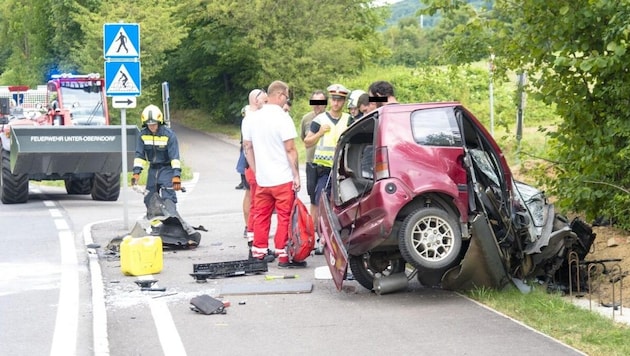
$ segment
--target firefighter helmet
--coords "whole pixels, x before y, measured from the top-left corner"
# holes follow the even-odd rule
[[[163,124],[164,122],[163,115],[161,111],[157,106],[153,105],[149,105],[142,111],[141,117],[142,125],[145,126],[148,124]]]
[[[358,106],[358,100],[361,95],[365,93],[365,91],[361,90],[355,90],[350,93],[349,98],[348,104],[348,108],[353,108]]]

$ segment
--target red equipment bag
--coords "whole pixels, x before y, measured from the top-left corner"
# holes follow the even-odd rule
[[[296,195],[290,216],[289,227],[289,237],[287,245],[287,251],[290,261],[300,262],[305,260],[311,253],[315,245],[315,233],[312,218],[307,209],[300,199]]]

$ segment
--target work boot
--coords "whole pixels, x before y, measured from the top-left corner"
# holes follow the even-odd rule
[[[273,251],[269,249],[267,250],[267,254],[263,255],[255,256],[253,256],[252,251],[250,248],[248,258],[249,260],[260,261],[264,261],[268,263],[270,263],[274,261],[276,257]]]
[[[279,268],[303,268],[307,267],[307,262],[305,261],[299,261],[301,262],[295,261],[287,261],[285,262],[279,262],[278,265]]]
[[[253,257],[251,254],[251,250],[250,252],[250,260],[261,261],[263,261],[269,263],[273,262],[275,260],[275,256],[273,255],[268,254],[261,257]]]

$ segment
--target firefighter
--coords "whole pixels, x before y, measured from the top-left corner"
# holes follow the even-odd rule
[[[161,194],[162,198],[177,203],[176,191],[181,190],[181,164],[179,154],[178,140],[174,132],[164,124],[164,119],[161,111],[156,105],[149,105],[143,111],[141,115],[142,128],[137,141],[131,185],[137,185],[145,163],[149,168],[146,187],[147,191],[144,202],[148,209],[151,196],[155,193]]]

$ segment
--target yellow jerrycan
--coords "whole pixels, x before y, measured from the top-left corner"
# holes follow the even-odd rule
[[[120,254],[121,272],[126,275],[138,276],[159,273],[163,267],[163,253],[161,236],[147,236],[139,237],[125,236],[120,245]]]

